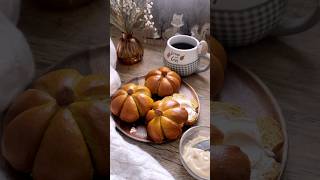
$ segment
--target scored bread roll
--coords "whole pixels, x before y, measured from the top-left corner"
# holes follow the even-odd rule
[[[211,126],[210,128],[212,129],[211,133],[212,132],[213,145],[223,144],[221,143],[223,143],[224,135],[216,126],[212,125]]]
[[[243,153],[239,147],[230,145],[216,145],[218,146],[213,146],[213,150],[211,155],[210,157],[212,164],[211,175],[212,179],[223,180],[250,180],[251,171],[251,167],[250,162],[248,156],[244,153]]]

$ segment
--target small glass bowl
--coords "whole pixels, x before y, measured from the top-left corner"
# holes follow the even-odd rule
[[[211,138],[210,137],[210,128],[207,126],[196,126],[187,130],[182,136],[180,140],[179,149],[180,159],[184,167],[188,172],[188,173],[196,179],[199,180],[208,180],[194,173],[188,166],[184,160],[183,157],[184,148],[186,144],[187,143],[191,140],[195,138],[199,135],[207,137]]]

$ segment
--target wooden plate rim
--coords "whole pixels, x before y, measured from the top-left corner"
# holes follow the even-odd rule
[[[284,140],[281,165],[281,170],[279,175],[277,179],[279,180],[281,179],[286,168],[288,157],[289,145],[289,141],[288,137],[287,128],[286,122],[281,109],[277,101],[274,96],[270,90],[263,82],[260,78],[248,69],[242,66],[237,63],[233,62],[229,62],[228,66],[232,66],[239,69],[239,70],[244,72],[245,73],[256,82],[258,86],[260,86],[266,95],[267,96],[268,96],[278,117],[277,120],[280,123],[283,136],[284,136]]]

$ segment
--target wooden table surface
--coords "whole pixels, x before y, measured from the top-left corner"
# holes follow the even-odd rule
[[[283,179],[293,179],[297,180],[302,179],[319,179],[320,175],[320,118],[320,52],[319,39],[320,25],[311,30],[302,34],[275,39],[275,38],[266,39],[254,45],[242,48],[230,50],[229,55],[230,60],[234,61],[246,67],[258,76],[269,88],[277,100],[282,110],[287,123],[287,127],[289,140],[289,154],[287,166]]]
[[[108,36],[109,32],[109,28],[107,18],[107,9],[105,0],[93,0],[93,2],[85,6],[69,10],[60,11],[47,9],[38,5],[35,0],[23,0],[22,3],[20,21],[19,19],[18,27],[23,31],[32,50],[36,64],[37,72],[38,72],[62,60],[68,56],[82,50],[102,44],[108,44],[109,42]]]
[[[284,179],[296,180],[304,179],[308,180],[319,179],[320,175],[320,118],[320,48],[319,44],[320,36],[320,24],[306,32],[292,36],[277,38],[268,38],[256,44],[246,47],[230,50],[229,53],[230,60],[234,61],[248,68],[262,79],[274,94],[280,105],[287,121],[289,138],[289,157],[286,171],[284,175]],[[48,11],[37,7],[29,0],[24,0],[19,27],[25,34],[31,46],[37,65],[37,70],[41,70],[84,48],[103,43],[108,40],[108,26],[106,16],[105,2],[102,0],[97,0],[87,6],[70,11],[60,12]],[[185,170],[181,168],[180,159],[168,155],[171,153],[176,153],[177,149],[174,144],[172,147],[150,146],[132,141],[128,140],[133,143],[137,144],[149,152],[163,164],[172,172],[177,179],[187,179]],[[305,8],[308,10],[313,7],[308,1],[290,0],[294,2],[289,4],[295,12],[292,15],[296,16],[298,9]],[[199,79],[206,81],[209,74],[206,73],[190,78],[190,80]],[[206,88],[200,93],[202,101],[206,99],[205,94]],[[129,75],[122,74],[123,79],[130,79]],[[129,70],[129,67],[119,66],[122,70]],[[194,86],[200,85],[201,81],[192,83],[199,83]],[[140,72],[130,74],[133,75],[140,74]],[[147,63],[146,59],[143,63]]]
[[[180,160],[179,151],[179,140],[159,145],[143,143],[124,137],[129,143],[137,145],[156,159],[166,169],[177,179],[186,180],[193,179],[187,172],[184,168]],[[150,70],[159,68],[159,67],[163,66],[162,56],[163,58],[164,45],[155,45],[153,46],[144,44],[144,48],[145,48],[143,61],[134,65],[129,66],[120,64],[118,63],[116,70],[119,72],[120,76],[122,82],[126,82],[136,77],[142,76],[146,74]],[[201,108],[200,115],[197,125],[201,125],[208,126],[210,125],[210,70],[202,73],[195,74],[182,79],[189,84],[194,88],[198,95],[200,100],[200,104]],[[116,45],[118,37],[115,35],[113,39]],[[118,34],[118,32],[111,32],[112,36],[114,34]],[[158,42],[154,44],[162,44]]]
[[[269,88],[277,100],[282,110],[287,123],[287,128],[289,140],[289,154],[287,166],[283,179],[294,180],[306,179],[307,180],[316,180],[320,178],[320,83],[320,23],[313,28],[305,32],[291,36],[274,38],[270,37],[250,46],[228,50],[229,59],[246,67],[258,76]],[[304,1],[292,0],[290,3],[291,16],[298,17],[307,14],[307,12],[313,9],[312,1]]]

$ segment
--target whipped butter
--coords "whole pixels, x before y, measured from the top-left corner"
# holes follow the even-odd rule
[[[254,120],[243,118],[235,118],[231,120],[222,118],[217,118],[214,122],[215,126],[221,130],[224,134],[224,140],[223,144],[228,145],[233,145],[237,146],[246,154],[247,154],[251,164],[251,180],[266,180],[266,174],[272,170],[275,165],[274,154],[270,151],[263,148],[259,130]]]
[[[205,137],[200,135],[186,143],[184,147],[182,158],[184,159],[184,161],[191,170],[193,172],[197,175],[205,179],[210,179],[210,153],[211,152],[192,147],[198,143],[205,140],[209,140],[209,137]]]

